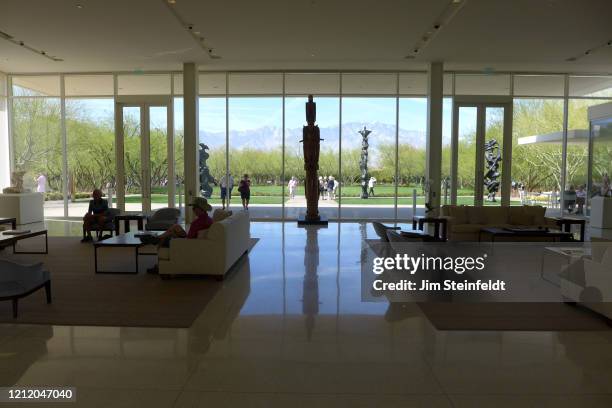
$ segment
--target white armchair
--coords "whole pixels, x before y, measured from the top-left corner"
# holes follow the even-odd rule
[[[601,257],[594,257],[594,259],[583,258],[565,267],[560,274],[561,278],[561,292],[564,299],[569,302],[574,302],[584,306],[606,317],[608,321],[612,326],[612,249],[609,245]]]
[[[221,280],[226,273],[250,247],[250,221],[248,213],[244,211],[240,211],[223,220],[214,222],[208,230],[202,231],[197,239],[171,239],[169,248],[161,248],[158,255],[159,261],[159,272],[161,276],[168,275],[194,274],[201,275],[215,275]]]

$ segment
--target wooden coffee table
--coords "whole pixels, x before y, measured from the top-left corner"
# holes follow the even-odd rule
[[[142,247],[145,246],[138,237],[134,236],[137,234],[142,234],[144,231],[137,231],[118,235],[110,238],[99,241],[93,243],[94,248],[94,252],[95,274],[139,274],[139,255],[157,255],[157,252],[151,253],[142,253],[138,250]],[[116,271],[102,271],[98,269],[98,248],[134,248],[135,266],[135,271],[128,272]]]
[[[14,254],[48,254],[48,237],[46,228],[41,230],[32,230],[26,233],[15,235],[6,234],[9,231],[4,231],[0,232],[0,247],[12,245]],[[16,245],[18,241],[42,235],[44,235],[45,239],[45,247],[44,251],[20,251],[16,250]]]

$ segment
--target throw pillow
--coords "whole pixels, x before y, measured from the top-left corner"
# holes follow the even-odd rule
[[[227,211],[220,209],[216,209],[213,213],[213,222],[218,222],[223,220],[231,216],[232,215],[232,211]]]

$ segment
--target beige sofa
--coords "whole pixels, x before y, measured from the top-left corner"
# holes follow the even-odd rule
[[[447,219],[447,232],[449,241],[478,241],[480,232],[482,228],[491,227],[515,227],[519,226],[538,227],[554,229],[558,228],[554,219],[545,217],[546,208],[541,206],[513,206],[509,207],[495,206],[485,206],[481,207],[469,206],[456,206],[446,205],[441,207],[440,216]]]
[[[160,275],[181,275],[185,274],[214,275],[222,280],[226,273],[250,247],[250,221],[248,212],[239,211],[220,221],[215,221],[208,230],[201,231],[197,239],[172,239],[168,248],[160,248],[158,254]]]

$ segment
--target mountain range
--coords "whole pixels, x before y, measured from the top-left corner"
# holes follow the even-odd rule
[[[230,130],[229,134],[230,146],[237,148],[250,148],[266,150],[282,146],[282,127],[275,127],[265,126],[256,129],[240,130]],[[375,122],[366,125],[371,132],[368,138],[371,147],[382,144],[395,144],[395,126],[390,124]],[[363,128],[364,124],[354,122],[343,124],[342,129],[342,149],[349,149],[361,147],[362,136],[357,132]],[[423,131],[403,129],[399,128],[399,140],[401,144],[407,144],[417,148],[425,148],[426,142],[426,135]],[[200,142],[207,144],[211,149],[225,145],[226,132],[209,132],[201,129],[199,133]],[[338,150],[338,137],[339,133],[338,126],[332,127],[321,127],[322,148],[330,147],[334,150]],[[302,138],[302,128],[297,128],[286,129],[285,136],[286,146],[293,144],[297,145]]]

